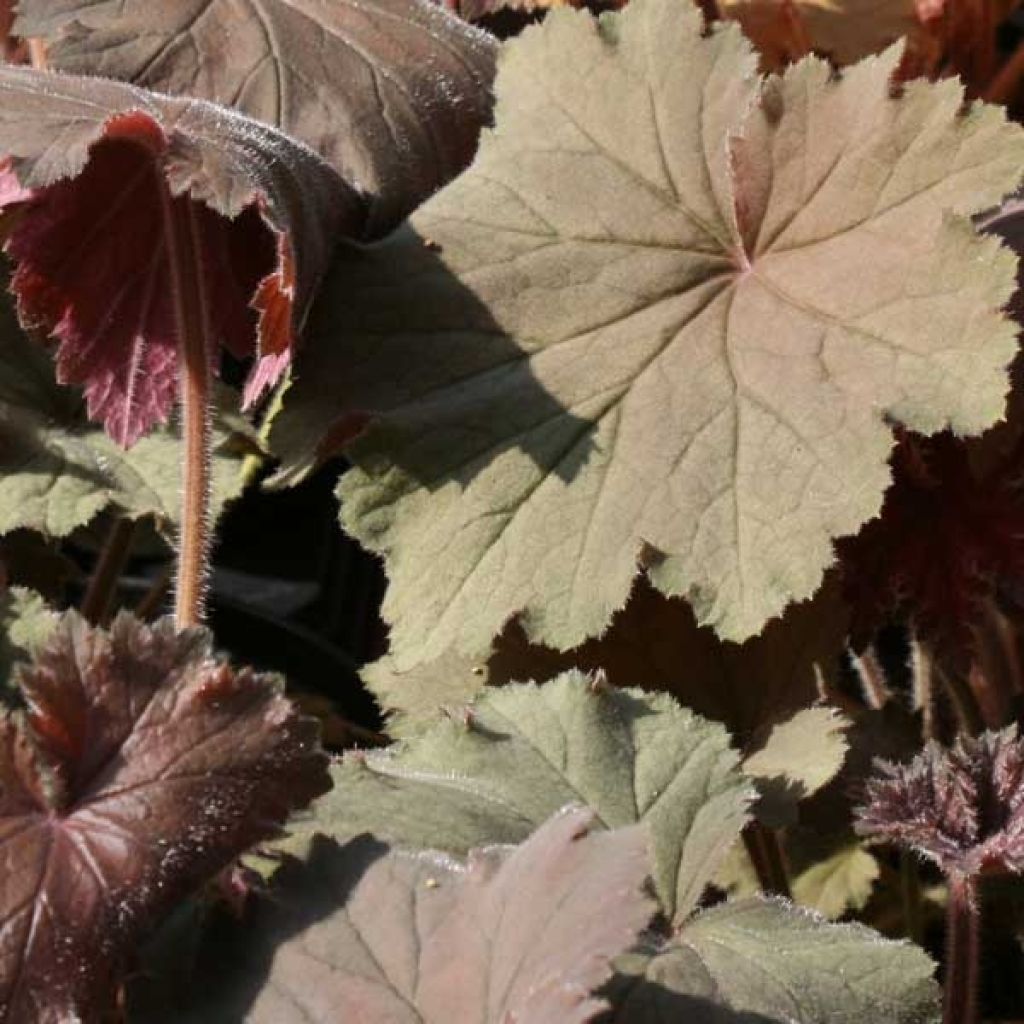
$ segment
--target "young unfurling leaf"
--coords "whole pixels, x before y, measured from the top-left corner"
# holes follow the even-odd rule
[[[857,827],[860,834],[909,848],[938,864],[947,874],[975,875],[990,868],[1015,873],[1024,872],[1024,743],[1013,726],[999,732],[987,732],[978,737],[961,737],[951,751],[932,743],[908,765],[880,762],[876,775],[868,781],[863,805],[858,809]]]

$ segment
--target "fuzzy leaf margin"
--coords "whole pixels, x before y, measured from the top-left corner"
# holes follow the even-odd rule
[[[484,842],[519,842],[560,807],[573,801],[591,807],[602,824],[612,829],[643,821],[651,830],[653,878],[658,895],[668,914],[682,919],[696,905],[726,850],[736,841],[746,821],[755,790],[737,769],[738,758],[724,729],[685,710],[666,695],[616,689],[576,672],[568,672],[540,687],[532,684],[511,685],[486,692],[471,706],[405,744],[387,751],[349,754],[333,771],[336,786],[294,828],[344,838],[364,831],[404,847],[441,849],[459,855]]]
[[[832,707],[821,705],[801,710],[785,721],[775,725],[747,756],[743,764],[743,771],[756,781],[760,796],[756,811],[758,819],[769,827],[779,828],[796,823],[798,803],[817,792],[836,777],[843,766],[849,747],[845,734],[852,723]]]
[[[0,1019],[54,1024],[71,1019],[97,1019],[111,1007],[122,962],[142,935],[172,906],[256,841],[274,834],[288,813],[326,790],[329,783],[313,720],[298,717],[280,692],[280,680],[213,660],[206,631],[176,632],[169,618],[151,627],[122,612],[108,631],[96,630],[74,613],[67,613],[30,665],[19,668],[16,679],[28,708],[24,716],[6,714],[0,727]]]
[[[757,79],[751,48],[734,25],[703,33],[700,14],[682,0],[642,0],[609,17],[559,9],[508,46],[499,71],[495,130],[485,133],[473,166],[414,215],[410,226],[374,248],[342,251],[313,318],[312,344],[271,432],[271,446],[285,458],[280,481],[294,480],[342,443],[357,467],[341,485],[342,521],[364,544],[385,556],[391,584],[384,606],[399,669],[439,656],[453,644],[475,658],[517,613],[529,639],[564,650],[602,632],[627,595],[639,563],[659,591],[688,598],[700,623],[737,642],[756,633],[789,603],[814,593],[833,558],[832,542],[877,514],[887,484],[893,419],[920,431],[979,432],[1001,416],[1016,330],[1000,311],[1013,287],[1014,259],[995,239],[978,237],[967,216],[996,202],[1019,182],[1024,133],[997,108],[976,104],[966,110],[956,82],[909,83],[898,98],[889,92],[895,49],[835,75],[822,60],[806,59],[779,78]]]
[[[401,671],[389,655],[363,668],[361,676],[388,716],[388,733],[399,739],[416,734],[446,711],[466,704],[485,687],[517,681],[543,682],[573,668],[589,673],[601,672],[612,686],[668,693],[685,707],[726,726],[737,745],[744,749],[763,740],[765,731],[819,698],[822,686],[837,683],[839,661],[846,644],[847,616],[835,581],[828,581],[811,600],[792,606],[759,635],[739,645],[721,641],[709,627],[698,628],[688,603],[659,594],[644,577],[638,577],[625,607],[615,614],[605,634],[565,653],[528,642],[519,624],[511,622],[495,641],[488,659],[474,659],[452,650],[436,660]]]
[[[0,707],[13,701],[15,692],[11,676],[15,664],[29,657],[44,644],[57,622],[56,614],[47,606],[43,598],[32,590],[18,586],[8,586],[4,578],[4,566],[0,561]]]
[[[928,1024],[938,1018],[938,988],[933,979],[934,965],[924,951],[909,943],[886,940],[872,930],[857,924],[836,925],[778,900],[751,899],[717,906],[689,920],[674,941],[652,955],[630,955],[618,962],[622,973],[616,982],[616,1010],[607,1024],[652,1024],[683,1019],[694,1024],[767,1024],[772,1021],[787,1024],[857,1024],[868,1020],[882,1024]]]

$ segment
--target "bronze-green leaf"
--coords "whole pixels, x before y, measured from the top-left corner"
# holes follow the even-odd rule
[[[626,600],[638,563],[661,592],[688,597],[700,622],[737,641],[752,636],[791,602],[814,593],[833,558],[833,542],[877,514],[887,484],[893,420],[920,431],[978,432],[1001,417],[1016,329],[1000,312],[1013,287],[1014,258],[996,239],[978,236],[968,218],[1014,188],[1024,167],[1024,132],[994,106],[965,104],[956,81],[912,82],[897,96],[889,88],[896,50],[833,74],[826,62],[807,58],[780,78],[758,79],[750,47],[734,25],[703,33],[700,14],[686,0],[638,0],[610,17],[558,9],[509,45],[498,72],[496,121],[469,170],[415,213],[410,226],[374,248],[343,251],[315,312],[311,343],[271,435],[292,479],[369,420],[348,450],[357,467],[341,485],[343,524],[386,558],[391,584],[384,608],[399,669],[436,657],[452,645],[480,657],[508,619],[518,613],[529,638],[564,650],[600,633]]]

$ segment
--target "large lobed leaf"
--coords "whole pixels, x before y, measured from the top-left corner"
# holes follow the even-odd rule
[[[394,1024],[486,1024],[513,1021],[535,1024],[583,1024],[608,1005],[591,993],[611,975],[611,959],[631,946],[656,909],[643,889],[647,868],[644,829],[636,827],[608,832],[588,832],[589,814],[577,810],[554,817],[515,850],[475,850],[465,866],[439,855],[395,853],[364,837],[342,848],[319,839],[305,863],[285,866],[277,875],[271,898],[257,906],[245,925],[209,948],[199,987],[204,997],[191,1014],[166,1016],[171,1020],[244,1020],[257,1024],[333,1024],[344,1020]]]
[[[327,789],[326,760],[317,747],[315,721],[298,717],[282,695],[276,678],[232,668],[211,657],[208,634],[197,630],[176,633],[169,619],[150,627],[123,613],[105,633],[70,612],[29,665],[19,669],[16,678],[29,709],[24,718],[8,714],[0,722],[0,1021],[54,1024],[73,1019],[99,1020],[114,998],[118,969],[141,935],[164,912],[254,842],[273,834],[287,814]]]
[[[90,416],[103,422],[111,436],[125,448],[168,415],[177,392],[177,347],[169,253],[185,245],[205,287],[204,312],[213,340],[239,357],[257,356],[246,390],[247,401],[255,401],[284,371],[339,232],[361,235],[368,216],[363,198],[312,151],[268,126],[203,101],[169,98],[113,81],[57,75],[4,65],[0,70],[0,182],[0,203],[17,214],[4,232],[4,248],[15,264],[12,285],[23,325],[55,336],[58,381],[84,385]],[[192,221],[192,241],[170,238],[165,223],[174,218]]]
[[[399,669],[441,655],[452,643],[479,657],[510,616],[520,614],[528,638],[564,649],[602,631],[628,594],[638,562],[661,592],[689,597],[699,622],[736,641],[756,633],[791,601],[813,593],[832,558],[832,541],[877,514],[888,479],[892,419],[922,431],[977,432],[1000,417],[1016,332],[999,311],[1012,289],[1014,260],[994,239],[977,237],[966,215],[992,204],[1017,183],[1024,158],[1024,133],[993,106],[964,107],[957,83],[911,83],[896,97],[888,87],[897,52],[864,61],[836,77],[824,62],[808,58],[779,78],[757,79],[751,49],[734,25],[703,33],[699,13],[681,0],[642,0],[607,18],[559,9],[508,47],[498,75],[496,121],[470,169],[417,212],[408,227],[374,248],[342,252],[317,308],[311,345],[270,439],[286,459],[282,479],[293,479],[372,418],[349,452],[357,467],[342,483],[343,523],[386,559],[391,580],[385,607]]]
[[[421,201],[457,174],[472,158],[480,126],[489,120],[495,41],[423,0],[159,0],[20,0],[17,31],[50,39],[49,62],[61,70],[123,79],[161,92],[202,98],[233,107],[306,142],[370,197],[369,232],[379,235],[392,228]]]
[[[335,787],[296,828],[346,837],[365,831],[405,846],[438,848],[459,854],[487,842],[519,842],[559,808],[570,802],[585,803],[609,829],[644,821],[651,831],[653,879],[660,899],[669,914],[682,919],[695,907],[721,858],[745,825],[754,790],[740,773],[725,730],[682,709],[667,695],[647,695],[635,690],[615,690],[573,671],[542,686],[516,685],[488,691],[462,715],[456,714],[403,746],[385,752],[350,754],[335,771]]]

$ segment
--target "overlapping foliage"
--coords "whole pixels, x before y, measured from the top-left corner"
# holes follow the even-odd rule
[[[1001,972],[1024,927],[1020,900],[1022,504],[1018,339],[1024,49],[1006,50],[1014,4],[817,3],[813,0],[445,3],[416,0],[131,0],[0,0],[0,239],[5,255],[0,324],[0,1021],[458,1022],[929,1022],[969,1023],[1021,1009],[978,968],[979,895],[993,874],[1009,894],[985,932]],[[132,544],[163,560],[175,526],[210,521],[257,478],[277,490],[341,467],[341,525],[384,562],[389,649],[362,670],[386,722],[347,723],[339,735],[378,745],[329,758],[277,678],[214,655],[212,634],[156,615],[168,573],[114,617]],[[201,530],[186,572],[197,595],[211,545]],[[242,389],[209,390],[211,372]],[[948,944],[934,941],[948,904]]]

